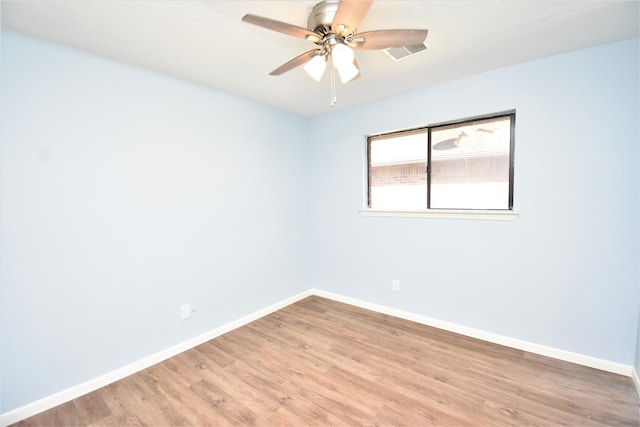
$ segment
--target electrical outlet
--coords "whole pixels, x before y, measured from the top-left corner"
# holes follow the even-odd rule
[[[393,280],[392,281],[392,290],[398,292],[400,291],[400,281],[395,279]]]
[[[181,317],[182,319],[186,319],[190,317],[191,315],[191,311],[190,304],[183,304],[181,307]]]

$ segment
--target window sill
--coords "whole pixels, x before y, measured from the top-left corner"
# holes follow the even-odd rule
[[[443,210],[439,209],[427,210],[389,210],[363,209],[359,211],[361,216],[389,217],[430,218],[468,219],[477,220],[489,220],[512,221],[517,219],[518,213],[514,211],[504,210]]]

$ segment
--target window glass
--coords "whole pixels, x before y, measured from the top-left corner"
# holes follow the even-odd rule
[[[513,141],[515,112],[446,124],[368,137],[368,204],[371,209],[392,210],[459,209],[510,210],[513,205]]]
[[[431,143],[430,186],[430,208],[473,209],[510,209],[510,178],[511,116],[481,120],[434,128],[430,130]]]
[[[428,146],[427,130],[417,132],[406,132],[397,134],[389,138],[384,137],[372,139],[369,144],[369,206],[374,209],[427,209],[427,177],[426,173]]]

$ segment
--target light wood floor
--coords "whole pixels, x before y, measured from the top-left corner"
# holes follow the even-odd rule
[[[154,425],[257,425],[262,426],[345,425],[574,425],[640,425],[639,402],[630,378],[604,372],[484,342],[317,297],[310,297],[159,364],[82,397],[23,421],[17,425]]]

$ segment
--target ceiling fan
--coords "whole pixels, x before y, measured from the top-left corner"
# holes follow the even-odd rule
[[[272,71],[269,75],[280,75],[304,64],[305,71],[315,80],[320,81],[330,60],[333,65],[332,74],[332,91],[333,89],[333,69],[337,70],[341,83],[347,83],[360,77],[360,70],[353,50],[377,50],[393,47],[414,46],[425,42],[428,30],[401,29],[393,30],[379,30],[356,33],[357,28],[371,7],[372,0],[324,0],[314,6],[308,18],[307,28],[251,14],[244,15],[242,21],[295,37],[305,39],[314,43],[316,47],[294,58]]]

